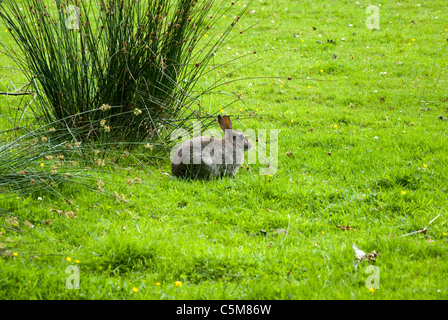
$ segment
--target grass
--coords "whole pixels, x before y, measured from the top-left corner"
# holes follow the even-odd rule
[[[278,171],[272,176],[259,176],[260,164],[239,172],[236,179],[226,178],[212,182],[172,180],[164,173],[169,172],[169,159],[159,160],[159,164],[117,172],[130,178],[139,177],[144,183],[129,185],[108,180],[105,189],[126,195],[130,202],[120,202],[110,197],[92,196],[92,192],[65,184],[58,191],[73,202],[67,202],[51,193],[35,192],[26,197],[2,196],[0,223],[0,298],[5,299],[447,299],[448,222],[447,217],[448,158],[447,125],[448,109],[446,49],[448,45],[447,14],[442,1],[420,4],[414,1],[384,2],[380,8],[381,29],[375,31],[365,28],[367,2],[339,1],[337,5],[321,1],[254,1],[241,20],[241,25],[232,32],[236,37],[215,56],[216,64],[248,54],[246,58],[221,66],[197,85],[206,88],[220,75],[228,75],[228,83],[200,101],[206,111],[243,115],[235,128],[280,129]],[[355,270],[352,243],[368,253],[374,250],[379,254],[376,263],[380,271],[380,289],[370,292],[366,287],[365,261]],[[66,288],[66,267],[77,264],[80,270],[80,290]],[[0,79],[2,90],[21,81],[15,70],[1,69]],[[4,116],[19,103],[20,98],[0,96],[0,113]],[[400,237],[424,227],[440,214],[424,233]],[[239,103],[225,106],[236,95],[240,95]],[[0,55],[1,66],[10,66],[11,62]],[[76,212],[76,218],[69,218],[61,212]],[[224,26],[233,17],[225,16],[220,22]],[[341,230],[338,226],[349,226],[356,230]],[[8,34],[0,29],[2,41]],[[182,287],[175,287],[175,281],[182,281]],[[242,7],[245,2],[236,2],[235,6]],[[257,23],[242,34],[238,32]],[[288,233],[274,232],[284,228]],[[10,217],[17,217],[18,225]]]
[[[105,140],[137,143],[145,141],[166,145],[166,141],[160,141],[161,132],[173,130],[185,124],[185,119],[206,118],[198,104],[194,88],[205,68],[236,23],[238,19],[225,29],[219,38],[197,47],[208,30],[212,29],[221,15],[226,13],[234,6],[225,2],[204,1],[199,5],[196,0],[181,0],[174,2],[162,0],[145,2],[112,0],[95,3],[72,1],[45,2],[33,0],[13,1],[5,0],[0,3],[0,17],[15,43],[11,46],[3,41],[1,45],[2,49],[28,77],[30,88],[34,89],[36,102],[30,110],[33,117],[40,126],[53,122],[57,129],[67,132],[72,136],[78,135],[77,141]],[[70,27],[71,17],[77,17]],[[105,123],[100,127],[96,126],[100,121]],[[80,5],[74,10],[74,4]]]

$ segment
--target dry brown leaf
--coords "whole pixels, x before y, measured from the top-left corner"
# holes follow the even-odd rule
[[[64,215],[69,218],[76,218],[76,213],[72,212],[74,211],[71,211],[67,212],[63,212]]]
[[[351,228],[349,225],[345,226],[341,226],[337,225],[336,227],[341,229],[344,230],[349,230],[357,232],[359,230]]]
[[[17,217],[7,217],[6,219],[6,223],[11,226],[17,226],[17,228],[20,224],[18,220],[17,221]]]
[[[375,262],[378,255],[375,251],[372,251],[372,252],[368,254],[368,256],[367,260],[369,261],[373,261]]]
[[[287,234],[287,230],[283,229],[277,229],[273,232],[276,233],[283,234]]]

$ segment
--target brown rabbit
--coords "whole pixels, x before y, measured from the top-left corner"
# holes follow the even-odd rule
[[[175,152],[172,158],[172,175],[176,177],[195,179],[207,179],[226,176],[230,176],[235,177],[241,164],[243,163],[244,157],[244,152],[250,149],[252,145],[245,135],[241,132],[233,130],[231,121],[228,115],[222,116],[218,115],[218,121],[225,134],[224,140],[208,136],[195,137],[182,143]]]

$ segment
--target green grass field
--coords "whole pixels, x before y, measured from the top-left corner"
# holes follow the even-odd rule
[[[233,32],[236,37],[215,56],[217,64],[248,55],[231,65],[224,65],[204,79],[200,86],[207,87],[215,77],[228,73],[228,84],[202,99],[209,112],[244,116],[234,123],[235,128],[279,129],[278,171],[271,176],[259,175],[260,164],[241,169],[236,178],[204,182],[169,179],[170,163],[168,158],[141,168],[116,173],[132,178],[139,177],[145,183],[128,186],[110,181],[104,188],[125,195],[129,203],[68,186],[58,191],[71,202],[49,193],[34,193],[27,197],[2,195],[0,203],[0,299],[448,299],[448,133],[448,17],[445,1],[384,1],[379,6],[380,30],[366,28],[368,2],[362,1],[268,1],[254,0]],[[377,251],[380,289],[370,290],[366,287],[368,261],[363,261],[356,270],[352,242],[367,253]],[[5,56],[0,54],[0,91],[13,90],[12,83],[19,87],[26,82]],[[68,266],[79,267],[80,289],[67,289]],[[1,95],[0,114],[20,104],[21,98]],[[10,42],[8,32],[1,27],[0,42]],[[222,16],[221,28],[230,23],[232,16]],[[59,211],[76,212],[76,218],[67,217]],[[238,103],[222,109],[239,94]],[[220,32],[218,27],[206,37],[217,37]],[[423,229],[436,217],[425,232],[405,235]],[[235,3],[238,10],[247,3],[240,1]],[[350,225],[350,231],[339,228]]]

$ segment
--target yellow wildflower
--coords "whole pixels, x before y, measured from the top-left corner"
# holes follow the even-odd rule
[[[109,104],[103,104],[100,108],[102,111],[106,111],[112,108],[111,107]]]
[[[102,180],[97,180],[96,183],[97,181],[97,185],[100,190],[105,184]]]

